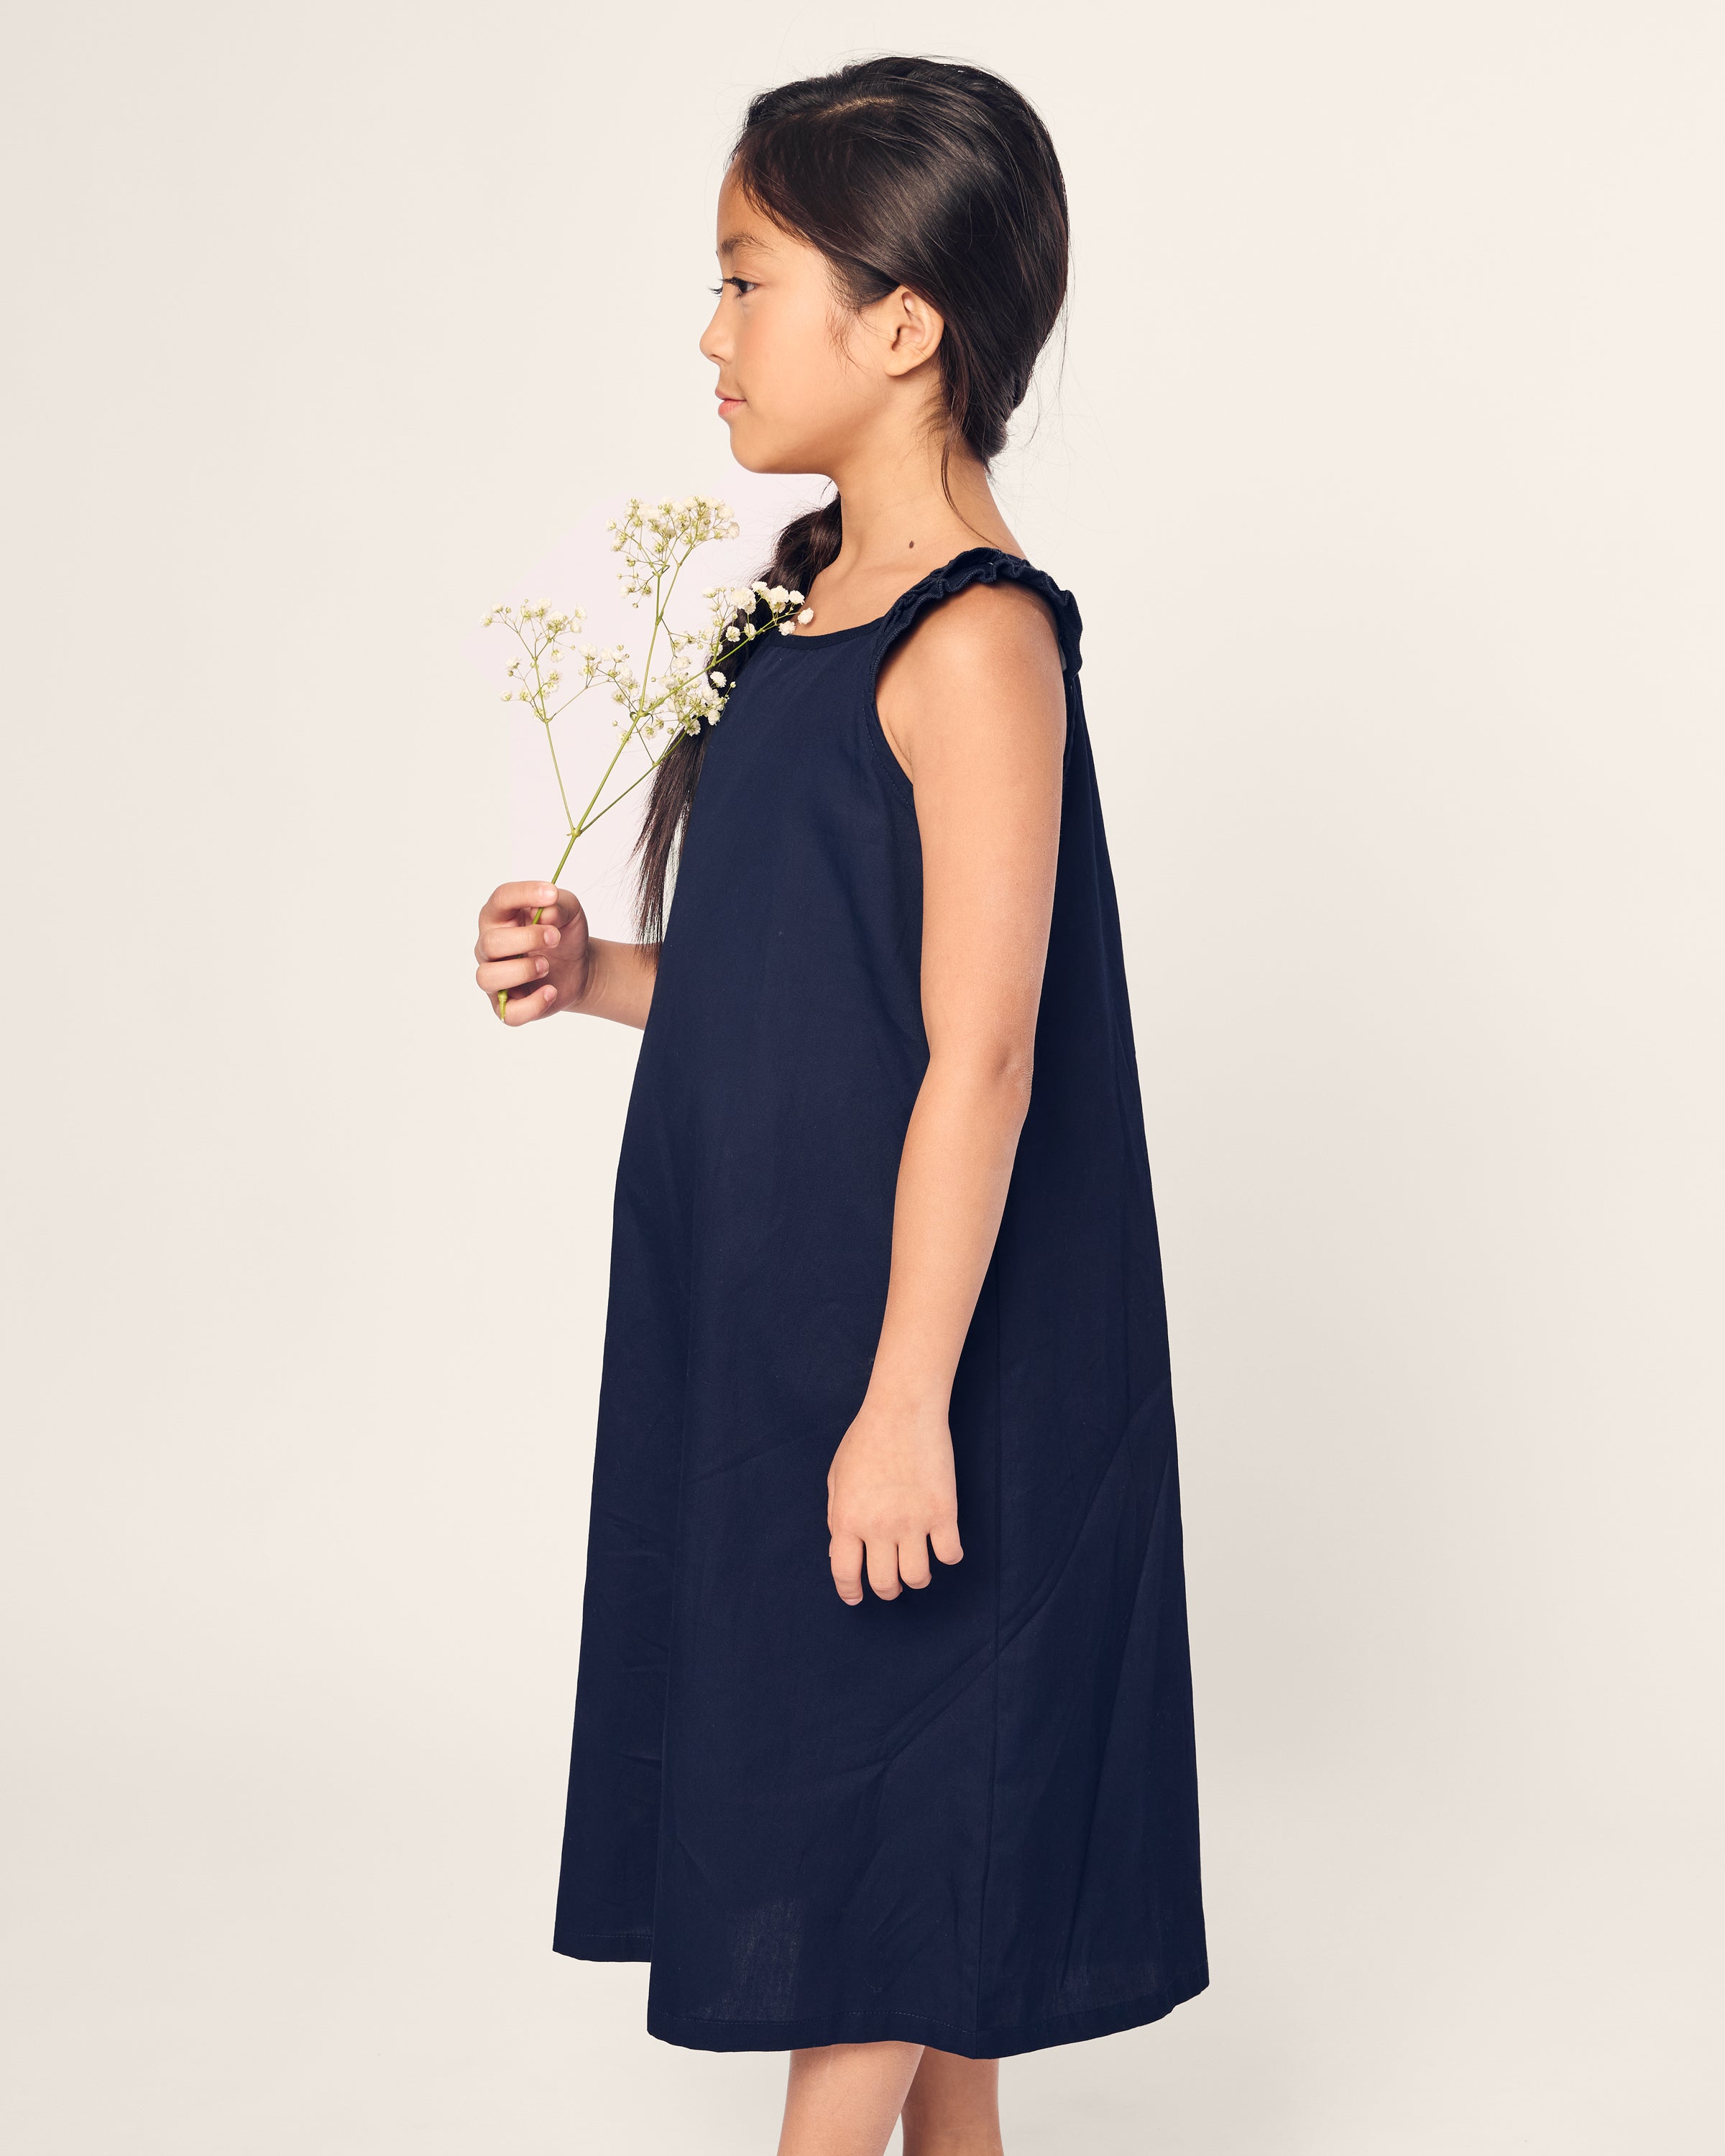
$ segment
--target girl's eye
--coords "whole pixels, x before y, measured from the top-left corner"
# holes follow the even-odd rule
[[[734,276],[729,276],[722,280],[719,286],[709,288],[714,296],[721,296],[726,285],[736,286],[740,297],[755,288],[755,282]]]

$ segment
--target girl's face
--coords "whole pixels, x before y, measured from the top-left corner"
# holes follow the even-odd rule
[[[728,172],[718,198],[717,250],[723,282],[700,350],[718,367],[718,412],[730,429],[732,450],[742,467],[753,471],[829,474],[869,436],[903,420],[908,389],[918,408],[938,392],[931,361],[939,341],[941,321],[925,304],[901,289],[858,312],[849,308],[835,291],[827,259],[808,242],[782,229],[751,203]]]

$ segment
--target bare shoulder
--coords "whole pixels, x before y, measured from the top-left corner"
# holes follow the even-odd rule
[[[876,701],[883,728],[898,760],[912,777],[920,745],[926,752],[936,731],[943,740],[985,725],[998,736],[1004,720],[1040,732],[1064,727],[1065,700],[1060,652],[1052,609],[1040,593],[1004,578],[995,583],[975,583],[927,610],[887,654],[878,680]]]
[[[954,595],[925,610],[912,630],[899,639],[886,664],[912,673],[990,672],[998,668],[1051,664],[1057,675],[1060,666],[1059,644],[1051,607],[1038,592],[1004,578],[995,583],[973,583]]]

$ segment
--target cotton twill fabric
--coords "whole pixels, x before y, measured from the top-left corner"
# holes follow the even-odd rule
[[[648,2030],[681,2046],[742,2051],[901,2038],[978,2058],[1025,2051],[1152,2021],[1207,1983],[1178,1482],[1161,1265],[1116,901],[1079,683],[1081,619],[1071,596],[1017,557],[982,547],[932,572],[878,622],[829,634],[771,635],[751,654],[706,749],[628,1111],[618,1179],[575,1723],[554,1947],[580,1958],[650,1960]],[[1032,1090],[1001,1227],[957,1369],[951,1409],[964,1558],[922,1591],[847,1608],[829,1574],[824,1477],[866,1389],[887,1295],[895,1186],[906,1125],[929,1056],[920,1006],[921,851],[912,788],[880,728],[874,685],[885,653],[933,606],[970,584],[1007,578],[1041,593],[1054,612],[1065,674],[1067,730],[1058,870]]]

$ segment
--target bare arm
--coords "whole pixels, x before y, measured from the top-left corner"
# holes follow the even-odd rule
[[[574,895],[543,884],[513,883],[500,886],[481,908],[475,951],[477,983],[495,1009],[499,991],[508,991],[505,1023],[520,1026],[561,1009],[602,1017],[639,1028],[645,1024],[656,976],[658,947],[595,938],[589,935],[584,910]]]
[[[1028,1100],[1057,859],[1065,702],[1057,643],[1043,603],[1015,586],[973,587],[942,607],[890,658],[877,699],[889,739],[914,780],[923,858],[922,1005],[931,1059],[906,1132],[896,1190],[889,1295],[867,1397],[834,1457],[829,1481],[832,1573],[842,1599],[860,1602],[864,1568],[876,1594],[889,1598],[929,1581],[928,1541],[943,1563],[961,1558],[948,1411],[952,1379],[996,1239]]]

